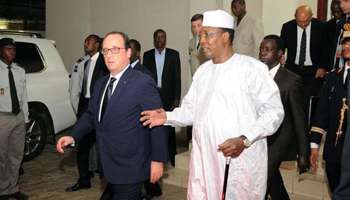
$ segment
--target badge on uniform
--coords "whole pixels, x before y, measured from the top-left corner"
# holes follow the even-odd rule
[[[343,26],[343,30],[344,30],[343,34],[343,38],[348,37],[350,37],[350,23],[345,23]]]
[[[5,95],[5,89],[4,88],[0,88],[0,95]]]

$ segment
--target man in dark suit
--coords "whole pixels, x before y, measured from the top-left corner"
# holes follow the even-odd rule
[[[350,67],[346,63],[345,67],[339,69],[335,69],[327,75],[317,105],[316,112],[313,119],[310,138],[312,150],[311,157],[311,163],[314,170],[316,170],[319,151],[319,146],[323,135],[326,134],[326,138],[324,146],[323,155],[325,162],[325,168],[329,186],[332,193],[340,182],[341,172],[341,159],[343,148],[344,139],[346,131],[346,117],[348,104],[346,100],[346,85],[350,78],[350,74],[348,74]],[[342,55],[345,60],[350,59],[350,38],[345,38],[342,42],[342,49],[343,47]]]
[[[327,21],[326,25],[327,41],[327,46],[326,50],[328,51],[326,55],[328,56],[328,61],[327,65],[329,69],[338,68],[344,64],[339,63],[338,56],[339,55],[335,55],[338,42],[339,38],[339,24],[344,16],[342,11],[340,7],[340,1],[338,0],[332,0],[331,5],[331,13],[332,17],[331,19]],[[341,50],[341,45],[339,45],[339,53]],[[339,56],[340,58],[340,53]]]
[[[149,129],[143,127],[139,120],[141,111],[149,109],[161,107],[161,100],[156,86],[152,78],[130,67],[129,60],[131,52],[127,35],[120,32],[110,32],[104,38],[102,52],[110,75],[103,78],[95,83],[95,91],[92,95],[88,109],[78,121],[72,130],[72,136],[65,136],[59,139],[57,143],[57,150],[63,154],[63,147],[79,141],[92,130],[95,129],[97,140],[99,146],[102,165],[105,178],[111,185],[114,200],[128,199],[129,200],[138,200],[140,197],[140,193],[143,181],[149,178],[152,183],[156,182],[163,174],[163,166],[168,157],[167,152],[167,134],[163,127]]]
[[[154,40],[154,48],[144,53],[143,58],[143,64],[152,74],[152,76],[156,82],[159,89],[164,109],[167,111],[171,111],[172,110],[179,105],[180,98],[181,92],[181,71],[179,53],[175,50],[166,47],[166,33],[163,29],[159,29],[154,32],[153,38]],[[176,141],[175,128],[167,126],[169,137],[168,143],[169,147],[168,151],[170,160],[172,165],[175,166],[176,145]],[[158,182],[155,184],[146,184],[146,190],[149,196],[160,196],[162,192]]]
[[[295,14],[295,19],[283,24],[281,31],[281,38],[283,39],[287,53],[287,58],[285,66],[286,68],[302,77],[304,84],[303,90],[305,97],[305,108],[310,96],[317,96],[318,92],[322,85],[322,78],[326,75],[327,69],[326,41],[325,26],[322,22],[312,17],[312,11],[310,7],[304,5],[297,8]]]
[[[282,102],[285,112],[285,116],[283,121],[277,132],[272,135],[267,137],[268,149],[268,176],[267,193],[271,198],[272,200],[289,199],[288,194],[284,186],[282,177],[279,168],[282,161],[293,160],[298,159],[299,172],[301,173],[306,172],[309,166],[309,146],[308,142],[305,115],[303,108],[303,97],[301,93],[302,83],[302,78],[281,66],[279,63],[284,52],[283,41],[278,35],[268,35],[263,40],[260,47],[259,59],[267,65],[271,76],[275,81],[279,88]]]
[[[130,63],[132,68],[136,70],[140,71],[152,77],[153,79],[153,74],[143,65],[142,65],[140,61],[141,45],[138,41],[134,39],[130,39],[130,44],[131,52]]]
[[[175,50],[166,47],[166,33],[163,29],[159,29],[154,32],[153,38],[154,40],[154,48],[144,53],[143,58],[143,64],[151,71],[159,89],[165,111],[170,111],[179,105],[180,98],[181,94],[181,71],[179,53]],[[169,130],[169,154],[171,163],[174,167],[175,164],[176,144],[175,129],[171,127],[167,127]]]
[[[104,76],[108,73],[102,54],[99,52],[101,48],[101,43],[102,41],[100,37],[94,34],[91,34],[85,39],[84,46],[85,53],[91,57],[84,62],[83,76],[75,76],[78,77],[82,77],[82,87],[77,91],[70,91],[80,95],[77,112],[77,118],[79,119],[86,110],[87,110],[90,98],[93,93],[95,84],[97,80]],[[66,188],[66,192],[73,192],[82,189],[86,189],[91,187],[91,173],[89,170],[89,164],[90,150],[96,142],[96,135],[93,129],[90,134],[85,135],[79,142],[77,145],[77,163],[79,175],[79,178],[76,184],[70,187]]]

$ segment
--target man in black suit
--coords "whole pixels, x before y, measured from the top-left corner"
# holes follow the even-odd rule
[[[308,142],[305,115],[303,108],[303,97],[301,93],[302,83],[301,77],[286,69],[279,63],[284,52],[283,41],[278,35],[268,35],[263,40],[260,47],[259,59],[267,65],[271,76],[275,81],[280,90],[280,94],[285,113],[285,116],[283,121],[277,132],[272,135],[267,137],[268,149],[268,176],[267,193],[271,198],[272,200],[289,199],[288,194],[284,186],[282,177],[279,168],[282,161],[293,160],[298,159],[299,172],[301,173],[306,172],[309,166],[309,146]]]
[[[84,45],[84,50],[90,57],[84,64],[84,72],[82,83],[82,88],[78,91],[70,91],[80,93],[79,104],[78,102],[77,118],[79,119],[86,110],[87,110],[90,98],[93,94],[94,86],[97,80],[106,75],[107,75],[108,71],[104,62],[103,55],[99,52],[101,48],[101,43],[102,41],[100,37],[94,34],[90,34],[85,40]],[[79,175],[79,178],[76,184],[70,187],[66,188],[66,192],[73,192],[82,189],[86,189],[91,187],[91,173],[89,170],[89,161],[90,151],[91,147],[95,144],[96,140],[96,136],[95,131],[92,130],[90,134],[88,134],[81,139],[77,145],[77,163]]]
[[[154,48],[144,53],[143,59],[143,63],[151,72],[156,83],[159,88],[164,108],[166,111],[170,111],[179,105],[180,98],[181,92],[181,71],[179,53],[175,50],[166,47],[166,33],[163,29],[159,29],[154,32],[153,38],[154,40]],[[175,129],[171,127],[168,127],[169,131],[169,154],[171,163],[174,167],[175,163],[176,145]]]
[[[322,22],[312,17],[312,11],[310,7],[304,5],[297,8],[295,14],[295,19],[283,24],[281,31],[281,38],[283,39],[287,53],[286,68],[302,77],[304,84],[303,90],[305,97],[305,108],[310,96],[317,96],[318,92],[322,85],[322,80],[327,71],[327,59],[325,26]]]
[[[166,162],[168,157],[167,152],[167,134],[163,127],[148,129],[150,128],[144,128],[139,120],[141,112],[148,109],[153,109],[161,107],[161,100],[156,86],[151,77],[131,68],[129,63],[131,52],[127,35],[121,32],[110,32],[104,38],[102,52],[110,74],[97,81],[95,87],[96,91],[92,95],[88,109],[78,121],[72,130],[72,136],[65,136],[59,139],[57,143],[57,150],[62,153],[64,147],[73,143],[78,142],[94,128],[96,131],[97,141],[99,145],[101,160],[105,178],[111,185],[112,200],[139,200],[143,181],[149,178],[152,183],[156,182],[163,174],[164,162]]]
[[[138,70],[146,74],[151,76],[153,79],[153,76],[151,72],[143,65],[142,65],[140,61],[141,45],[138,41],[134,39],[130,39],[130,44],[131,52],[130,63],[132,68],[136,70]]]
[[[343,63],[339,63],[340,54],[341,50],[341,45],[339,45],[339,51],[336,50],[338,42],[342,42],[337,40],[339,40],[339,28],[338,28],[342,18],[344,17],[343,13],[340,7],[340,1],[338,0],[332,0],[331,5],[331,12],[332,18],[326,22],[327,40],[327,46],[326,50],[328,51],[326,55],[328,56],[328,62],[327,64],[329,68],[330,69],[342,67]],[[339,54],[335,56],[336,52],[339,52]]]
[[[172,110],[179,105],[181,92],[181,71],[179,53],[175,50],[166,47],[166,33],[163,29],[159,29],[154,32],[153,38],[154,40],[154,49],[149,50],[143,54],[143,64],[152,74],[153,79],[155,80],[159,89],[164,109],[167,111],[171,111]],[[172,165],[175,166],[176,145],[176,141],[175,128],[167,126],[168,134],[169,132],[168,149],[169,157]],[[146,184],[146,191],[148,194],[148,196],[160,196],[162,192],[158,182],[157,184]]]

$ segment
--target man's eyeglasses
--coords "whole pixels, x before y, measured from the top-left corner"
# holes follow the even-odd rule
[[[119,53],[121,49],[127,49],[125,48],[117,47],[114,47],[110,48],[104,48],[102,49],[102,53],[103,55],[107,55],[109,51],[110,52],[113,54],[118,54]]]
[[[218,31],[214,32],[206,32],[199,35],[199,39],[207,39],[205,40],[213,38],[216,34],[221,33],[223,32],[221,31]]]

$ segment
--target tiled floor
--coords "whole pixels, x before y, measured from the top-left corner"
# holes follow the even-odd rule
[[[99,198],[103,190],[103,185],[98,176],[95,176],[92,181],[92,188],[88,190],[84,190],[72,193],[68,193],[64,191],[65,188],[74,184],[78,177],[75,163],[75,150],[68,148],[64,155],[57,153],[54,145],[48,143],[42,154],[38,157],[31,161],[24,163],[24,175],[20,177],[20,189],[24,192],[29,195],[31,200],[64,200],[68,199],[73,200],[95,200]],[[186,189],[174,186],[163,184],[163,196],[154,199],[161,200],[186,200]],[[180,151],[184,151],[184,138],[178,138],[179,148]]]

